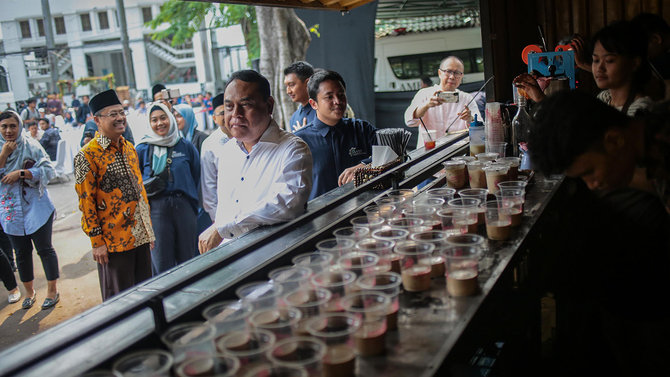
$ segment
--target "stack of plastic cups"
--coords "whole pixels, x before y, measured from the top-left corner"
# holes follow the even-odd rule
[[[431,259],[435,246],[430,243],[411,241],[401,241],[395,246],[394,251],[400,255],[401,272],[401,276],[404,289],[409,292],[417,292],[429,290],[431,285]]]
[[[344,313],[326,313],[311,319],[307,325],[308,332],[314,337],[320,340],[326,344],[327,348],[323,361],[323,376],[328,377],[334,377],[355,376],[355,356],[354,334],[361,328],[361,322],[355,315]]]
[[[387,312],[387,326],[389,330],[396,330],[397,328],[399,305],[399,298],[400,286],[402,283],[401,275],[393,272],[386,272],[362,276],[356,282],[360,290],[380,292],[388,295],[391,301],[388,314]]]

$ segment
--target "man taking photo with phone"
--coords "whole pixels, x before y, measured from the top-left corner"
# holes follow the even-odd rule
[[[464,73],[464,64],[457,56],[449,56],[442,60],[438,69],[439,84],[419,90],[414,97],[410,105],[405,112],[405,124],[409,127],[422,127],[421,120],[425,125],[427,129],[436,131],[436,138],[443,137],[447,132],[447,127],[452,132],[467,129],[476,114],[478,119],[482,119],[478,109],[470,94],[457,89],[461,84]],[[423,145],[422,132],[419,133],[418,147]]]

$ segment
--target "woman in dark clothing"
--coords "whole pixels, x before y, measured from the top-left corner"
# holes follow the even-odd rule
[[[195,147],[200,155],[202,144],[208,135],[205,133],[197,129],[197,123],[193,109],[189,104],[180,104],[175,106],[174,107],[174,115],[176,120],[180,135],[188,141],[190,141]]]
[[[196,218],[199,198],[200,166],[199,156],[194,146],[179,135],[176,121],[171,111],[164,104],[153,104],[149,113],[150,132],[144,136],[136,148],[144,183],[152,177],[161,177],[166,183],[164,190],[149,197],[152,223],[156,237],[155,246],[152,252],[152,268],[154,276],[198,255]]]

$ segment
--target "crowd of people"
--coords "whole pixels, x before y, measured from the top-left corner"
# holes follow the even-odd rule
[[[304,212],[308,201],[353,180],[355,171],[370,161],[377,130],[370,122],[356,118],[347,102],[346,83],[341,74],[299,61],[284,69],[286,93],[299,106],[284,129],[271,118],[275,104],[267,78],[252,70],[236,71],[218,95],[174,96],[160,84],[152,88],[152,102],[139,102],[134,109],[113,90],[102,91],[91,98],[73,99],[66,109],[61,103],[30,100],[21,111],[6,110],[0,114],[0,222],[2,226],[0,272],[11,302],[18,302],[22,294],[12,274],[13,248],[25,296],[23,308],[34,305],[32,241],[42,262],[49,288],[42,308],[49,309],[59,301],[57,256],[50,242],[54,208],[46,186],[54,175],[59,133],[55,117],[82,129],[81,140],[73,165],[83,229],[91,241],[93,258],[97,262],[103,300],[260,226],[291,220]],[[643,14],[631,21],[617,21],[597,32],[588,44],[578,35],[571,41],[579,68],[590,71],[600,92],[595,96],[578,90],[563,92],[545,98],[540,80],[529,74],[519,75],[514,82],[534,102],[533,120],[527,140],[534,168],[545,173],[561,173],[582,179],[590,189],[599,192],[595,200],[620,210],[623,194],[630,208],[648,208],[655,203],[670,212],[670,129],[667,123],[670,108],[655,103],[666,98],[670,73],[670,27],[658,16]],[[471,95],[459,90],[465,67],[459,57],[447,56],[439,63],[437,85],[426,80],[404,113],[405,125],[433,130],[438,138],[450,131],[464,131],[480,112]],[[208,134],[199,129],[193,106],[207,109],[217,127]],[[667,211],[660,221],[640,223],[654,230],[667,221]],[[140,121],[145,129],[135,138],[129,127]],[[666,243],[654,259],[668,260]],[[459,101],[449,101],[440,93],[451,92]],[[618,212],[632,214],[628,207]],[[143,117],[131,118],[133,112]]]

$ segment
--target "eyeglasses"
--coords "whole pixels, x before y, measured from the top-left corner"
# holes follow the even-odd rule
[[[455,77],[460,77],[464,75],[464,73],[459,71],[449,70],[450,69],[445,70],[440,68],[438,69],[447,75],[447,76],[451,76],[452,75]]]
[[[128,115],[128,111],[124,110],[125,111],[117,111],[111,112],[107,114],[101,114],[98,116],[105,117],[116,118],[120,116],[125,117]]]
[[[213,115],[219,116],[223,116],[225,115],[225,111],[222,111],[218,113],[214,113]]]

